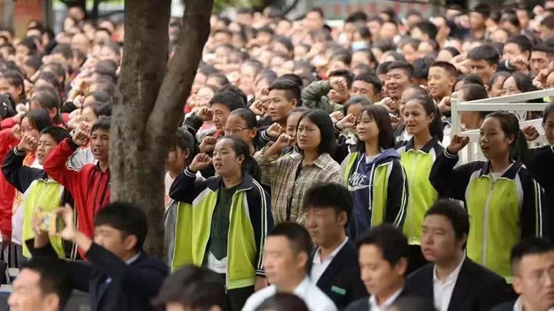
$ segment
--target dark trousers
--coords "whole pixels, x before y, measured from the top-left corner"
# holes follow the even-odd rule
[[[421,250],[421,246],[417,245],[410,245],[409,248],[408,269],[406,273],[406,275],[408,275],[422,267],[428,263],[425,259],[423,255]]]
[[[247,299],[253,294],[255,290],[254,286],[249,286],[249,287],[227,290],[227,307],[224,311],[241,311],[245,304]],[[220,276],[225,284],[226,281],[226,275],[220,273]]]

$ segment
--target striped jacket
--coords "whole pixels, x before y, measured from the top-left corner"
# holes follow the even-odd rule
[[[263,264],[264,245],[267,234],[273,225],[269,196],[264,190],[261,185],[248,174],[244,173],[242,181],[232,198],[228,244],[228,259],[226,289],[233,289],[242,288],[254,285],[257,275],[264,275]],[[187,264],[203,265],[210,236],[212,217],[214,209],[217,203],[218,193],[222,183],[221,177],[212,177],[204,181],[196,182],[196,173],[187,169],[177,177],[170,188],[170,197],[179,202],[175,229],[175,237],[173,248],[172,268],[175,269]]]
[[[451,198],[464,201],[470,217],[471,230],[469,234],[467,248],[468,256],[474,261],[505,277],[509,282],[511,278],[510,255],[511,248],[523,238],[531,236],[546,236],[545,225],[547,221],[543,190],[538,183],[534,180],[521,162],[514,162],[502,176],[495,181],[491,175],[490,162],[476,161],[454,168],[458,160],[458,156],[450,154],[446,149],[437,159],[433,167],[430,177],[430,181],[440,194]]]

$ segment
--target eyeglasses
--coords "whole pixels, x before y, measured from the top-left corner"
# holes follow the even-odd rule
[[[230,134],[240,132],[246,130],[248,130],[248,128],[242,128],[238,127],[234,128],[226,128],[228,127],[224,128],[224,131],[227,133],[232,133]]]

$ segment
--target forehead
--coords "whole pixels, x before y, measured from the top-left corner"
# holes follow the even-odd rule
[[[397,68],[395,68],[390,70],[385,74],[388,75],[398,75],[407,76],[407,75],[403,69]]]
[[[299,126],[312,126],[317,127],[315,123],[311,122],[313,121],[308,118],[309,117],[306,117],[302,118],[302,120],[300,120]]]
[[[532,254],[523,256],[521,263],[518,267],[524,271],[530,271],[548,268],[554,266],[554,252],[551,251],[546,253],[540,254]]]
[[[285,97],[285,90],[274,89],[270,91],[268,95],[271,97]]]
[[[42,134],[39,139],[39,141],[43,141],[52,142],[56,143],[53,137],[49,134]]]
[[[38,285],[40,281],[40,274],[37,272],[30,269],[22,269],[19,275],[14,282],[16,286],[31,286]]]
[[[361,80],[357,80],[353,82],[353,86],[356,86],[358,88],[370,88],[372,86],[371,83],[366,82],[366,81]]]
[[[291,245],[288,239],[284,236],[269,236],[267,240],[266,245],[265,247],[272,250],[273,251],[278,251],[283,253],[288,251],[291,249]]]
[[[213,103],[211,106],[213,110],[217,110],[218,111],[230,113],[230,110],[228,106],[224,104],[220,103]]]
[[[443,215],[433,214],[434,215],[429,215],[425,217],[424,221],[424,225],[428,227],[439,228],[444,229],[453,230],[453,227],[451,222],[447,217]]]
[[[373,244],[364,244],[366,245],[362,245],[359,249],[359,258],[360,262],[375,262],[384,261],[383,254],[380,248],[377,246]]]
[[[91,134],[96,135],[108,135],[109,137],[110,133],[110,132],[106,130],[102,129],[98,129],[94,130]]]
[[[515,80],[513,77],[508,77],[504,82],[504,86],[514,86],[516,85]]]
[[[534,57],[547,58],[548,56],[546,52],[542,51],[532,51],[532,57]]]
[[[519,46],[517,44],[513,43],[507,43],[506,45],[505,43],[504,50],[515,50],[520,51]]]
[[[481,128],[500,128],[501,126],[500,122],[497,118],[493,117],[487,117],[482,124]]]
[[[233,145],[233,143],[231,139],[229,139],[225,138],[227,139],[222,139],[218,141],[215,147],[217,149],[232,149]]]
[[[448,75],[448,73],[444,68],[436,66],[429,68],[429,74],[432,75]]]
[[[227,119],[227,124],[246,124],[246,121],[240,116],[236,114],[230,114],[228,118]]]

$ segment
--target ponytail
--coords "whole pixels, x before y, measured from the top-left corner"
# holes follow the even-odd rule
[[[509,154],[511,160],[519,161],[525,164],[529,163],[529,158],[530,158],[528,145],[523,132],[519,127],[519,121],[515,115],[506,111],[497,111],[488,115],[487,118],[496,118],[500,122],[502,130],[507,137],[512,136],[514,137],[514,141],[510,146],[510,156]]]
[[[431,97],[427,95],[418,96],[409,100],[410,101],[417,101],[424,109],[427,115],[433,114],[433,119],[429,126],[429,131],[431,136],[442,142],[444,134],[443,132],[442,115],[439,108]]]
[[[516,134],[514,142],[510,149],[510,157],[514,160],[519,161],[526,165],[530,164],[530,154],[528,144],[523,132],[520,128]]]

